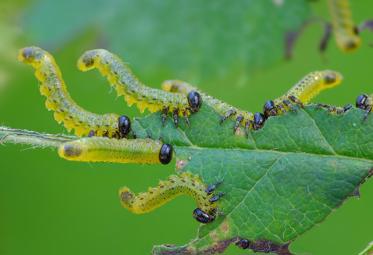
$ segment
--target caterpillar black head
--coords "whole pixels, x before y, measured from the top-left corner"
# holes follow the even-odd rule
[[[172,145],[168,144],[163,144],[160,150],[159,155],[159,159],[162,164],[168,164],[172,159],[173,149]]]
[[[361,94],[363,95],[359,95],[356,100],[356,107],[364,110],[368,107],[367,106],[368,96],[365,94]]]
[[[192,91],[188,93],[187,97],[189,106],[190,106],[190,110],[193,112],[198,112],[202,104],[202,99],[200,95],[197,91]]]
[[[47,53],[41,49],[37,47],[31,46],[32,47],[27,47],[20,50],[18,56],[18,60],[25,63],[29,63],[29,64],[35,61],[40,62],[40,61],[43,57]]]
[[[343,51],[348,52],[350,52],[358,48],[359,48],[360,44],[361,44],[361,40],[359,36],[355,35],[351,36],[350,37],[341,39],[339,44]]]
[[[205,212],[199,208],[196,208],[193,212],[193,216],[198,222],[206,224],[212,222],[215,218],[214,216],[209,214]]]
[[[268,118],[270,116],[276,116],[277,114],[277,108],[274,102],[275,101],[269,100],[264,104],[263,110],[265,117]]]
[[[257,130],[261,128],[262,127],[263,127],[265,120],[265,116],[261,113],[258,112],[254,114],[253,126],[254,130]]]
[[[343,76],[338,72],[330,70],[323,70],[325,71],[321,71],[321,73],[323,81],[324,86],[328,88],[331,88],[340,84],[343,78]]]
[[[122,138],[126,136],[127,136],[131,129],[131,122],[129,118],[127,116],[123,115],[118,118],[118,126],[119,136]]]
[[[240,240],[236,242],[236,245],[239,247],[243,249],[248,249],[251,243],[250,240],[246,239],[240,239]]]

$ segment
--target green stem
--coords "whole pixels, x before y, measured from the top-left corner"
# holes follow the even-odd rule
[[[17,144],[26,144],[31,145],[37,147],[43,147],[41,148],[50,147],[57,148],[60,144],[72,140],[77,138],[73,136],[71,136],[54,134],[50,134],[40,133],[33,131],[18,129],[16,129],[0,126],[0,144],[10,143]]]

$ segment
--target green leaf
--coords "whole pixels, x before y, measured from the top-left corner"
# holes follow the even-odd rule
[[[234,135],[232,131],[234,123],[229,121],[220,127],[218,115],[206,107],[192,118],[192,128],[173,129],[171,123],[164,129],[157,128],[158,121],[152,116],[139,120],[140,125],[149,131],[160,130],[160,135],[167,142],[174,142],[168,138],[185,136],[185,142],[180,140],[176,149],[178,171],[188,171],[198,175],[208,184],[223,180],[223,184],[218,191],[226,194],[219,203],[219,209],[224,214],[211,224],[202,225],[197,238],[184,248],[156,247],[155,254],[197,254],[208,254],[209,248],[236,237],[240,237],[252,240],[266,240],[278,244],[285,244],[293,240],[316,224],[322,222],[333,210],[341,205],[359,186],[369,176],[373,174],[373,117],[363,122],[363,112],[355,108],[342,115],[332,115],[326,111],[309,105],[304,110],[269,119],[263,129],[251,133],[248,139],[243,135]],[[159,138],[158,134],[152,138]]]
[[[248,78],[248,70],[253,71],[276,63],[283,59],[284,53],[284,37],[286,32],[296,29],[309,17],[309,7],[307,1],[288,0],[279,5],[273,0],[217,1],[207,1],[191,0],[187,1],[163,0],[119,1],[115,0],[101,1],[82,0],[77,2],[70,0],[64,1],[42,0],[37,2],[26,13],[24,20],[25,30],[36,44],[50,50],[58,48],[93,27],[100,35],[96,47],[104,47],[121,56],[130,63],[135,63],[144,73],[150,75],[147,80],[158,81],[160,72],[166,77],[188,78],[191,82],[205,85],[218,83],[245,84]]]
[[[323,220],[349,197],[355,194],[360,185],[373,174],[373,120],[372,115],[363,123],[363,111],[353,108],[344,114],[336,115],[311,105],[297,111],[268,119],[264,127],[260,130],[251,132],[247,139],[243,131],[233,134],[234,121],[227,121],[219,125],[219,115],[205,104],[198,113],[191,116],[189,129],[181,120],[180,128],[175,129],[170,118],[163,128],[158,113],[134,120],[133,127],[138,137],[150,136],[154,139],[162,138],[163,141],[174,145],[177,159],[177,172],[190,172],[199,176],[207,185],[223,180],[217,191],[226,193],[218,203],[220,215],[211,224],[201,225],[197,237],[187,245],[181,247],[171,246],[155,246],[153,254],[211,254],[223,250],[238,238],[250,239],[259,252],[260,244],[266,243],[268,247],[283,247]],[[7,134],[0,128],[0,137]],[[51,138],[44,135],[38,139]],[[13,134],[8,130],[7,138]]]

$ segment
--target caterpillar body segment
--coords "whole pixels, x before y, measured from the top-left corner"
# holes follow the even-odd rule
[[[104,136],[114,137],[118,136],[118,115],[109,113],[101,115],[89,112],[77,105],[68,92],[60,70],[52,55],[40,48],[36,47],[26,47],[19,51],[18,59],[22,62],[31,65],[35,70],[35,75],[40,84],[40,93],[46,97],[46,101],[45,104],[47,109],[53,111],[55,120],[59,123],[62,123],[68,131],[74,129],[76,136],[87,136],[92,130],[96,136]]]
[[[198,208],[212,217],[216,211],[216,204],[209,201],[214,195],[205,193],[206,186],[198,177],[187,173],[182,173],[179,175],[172,175],[165,181],[160,181],[157,187],[150,188],[144,193],[134,194],[129,188],[125,187],[119,190],[119,196],[123,207],[136,214],[141,214],[149,212],[159,207],[173,199],[181,195],[187,195],[192,197],[196,202]]]
[[[218,113],[222,116],[221,121],[222,122],[229,118],[236,121],[235,130],[241,125],[248,129],[253,128],[254,114],[237,108],[224,102],[209,95],[199,90],[186,82],[178,80],[167,80],[162,83],[162,89],[169,92],[178,93],[186,95],[192,91],[196,91],[200,94],[203,99],[203,102],[211,107]]]
[[[194,112],[197,112],[201,106],[202,100],[198,93],[194,92],[191,94],[186,95],[176,94],[152,88],[146,86],[137,79],[127,65],[117,56],[103,49],[97,49],[95,50],[87,51],[78,59],[78,68],[82,71],[87,71],[97,67],[101,74],[107,78],[110,83],[115,89],[118,95],[122,95],[129,106],[135,104],[142,113],[146,108],[151,112],[156,112],[160,111],[168,113],[171,113],[175,121],[175,125],[177,125],[177,120],[179,116],[187,116]]]
[[[303,104],[307,104],[316,96],[322,91],[328,89],[333,88],[337,86],[342,82],[343,76],[338,72],[330,70],[325,70],[319,71],[312,72],[308,74],[304,77],[297,83],[284,95],[274,100],[275,103],[280,103],[284,100],[289,98],[291,96],[295,97],[300,100]]]
[[[328,0],[329,11],[332,21],[332,25],[337,44],[338,47],[343,51],[347,52],[352,51],[358,48],[361,43],[361,39],[358,34],[358,30],[354,22],[353,23],[352,15],[349,4],[349,0]]]
[[[272,101],[272,100],[267,101],[264,106],[264,115],[267,117],[277,115],[285,112],[289,110],[294,110],[293,103],[302,106],[308,103],[316,96],[322,91],[328,89],[333,88],[337,86],[342,82],[343,76],[338,72],[330,70],[324,70],[322,71],[318,71],[312,72],[308,74],[304,77],[297,83],[286,93],[282,96]]]
[[[58,150],[59,156],[67,160],[87,162],[102,162],[125,163],[163,164],[167,164],[172,160],[173,150],[171,145],[148,139],[117,139],[102,137],[90,137],[71,141],[61,144]]]

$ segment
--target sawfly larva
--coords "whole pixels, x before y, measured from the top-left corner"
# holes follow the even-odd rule
[[[308,74],[304,77],[297,83],[286,93],[282,96],[274,100],[270,100],[266,102],[263,108],[264,114],[266,118],[270,116],[274,116],[286,111],[291,110],[293,106],[292,105],[293,103],[297,104],[301,106],[310,102],[310,100],[319,94],[323,90],[332,88],[340,84],[343,78],[343,76],[338,72],[330,70],[324,70],[322,71],[318,71],[312,72]]]
[[[172,146],[168,144],[162,144],[161,142],[148,139],[117,139],[102,137],[91,137],[89,138],[83,138],[67,142],[60,145],[58,151],[59,156],[67,160],[87,162],[105,162],[128,163],[161,164],[167,164],[172,160],[173,150]]]
[[[202,103],[202,99],[199,93],[195,91],[191,91],[187,95],[175,94],[148,87],[143,84],[134,76],[129,68],[120,58],[106,50],[102,49],[97,49],[95,50],[87,51],[78,59],[78,68],[82,71],[87,71],[97,67],[101,74],[107,78],[110,83],[116,90],[118,95],[124,96],[125,99],[129,106],[136,104],[136,105],[142,113],[146,108],[151,112],[161,111],[163,124],[166,119],[167,115],[171,113],[176,127],[177,126],[179,116],[184,116],[186,119],[190,114],[198,111]]]
[[[343,51],[348,52],[356,49],[361,45],[361,40],[358,34],[359,32],[357,27],[353,21],[351,12],[349,4],[349,0],[328,0],[329,13],[331,17],[333,30],[338,47]]]
[[[101,115],[89,112],[85,110],[81,107],[73,100],[68,92],[60,70],[52,55],[40,48],[36,47],[26,47],[19,51],[18,59],[23,62],[32,66],[35,70],[35,75],[40,84],[40,93],[46,97],[45,107],[49,110],[54,111],[54,117],[58,124],[62,122],[68,131],[74,129],[76,136],[84,136],[91,135],[115,137],[124,137],[130,132],[130,123],[128,117],[110,113]],[[127,122],[123,123],[123,119],[127,119]]]
[[[328,22],[322,19],[316,18],[310,19],[303,23],[301,27],[294,31],[289,31],[285,36],[285,58],[290,59],[296,42],[306,27],[314,23],[321,23],[324,27],[324,33],[319,44],[319,51],[324,52],[327,48],[329,41],[334,34],[337,46],[342,52],[352,52],[361,46],[361,40],[360,33],[366,30],[373,31],[373,20],[369,19],[362,22],[358,26],[353,20],[349,0],[327,0],[331,22]]]
[[[136,214],[141,214],[149,212],[159,207],[180,195],[190,195],[196,202],[198,207],[193,211],[193,215],[196,219],[198,221],[202,223],[209,223],[215,219],[216,211],[217,208],[215,202],[211,200],[215,197],[212,193],[207,193],[206,188],[202,181],[196,176],[186,173],[182,173],[179,175],[172,175],[165,181],[160,181],[157,187],[149,188],[147,192],[135,194],[128,188],[126,186],[119,190],[119,196],[123,207]],[[223,195],[215,195],[220,198]]]

